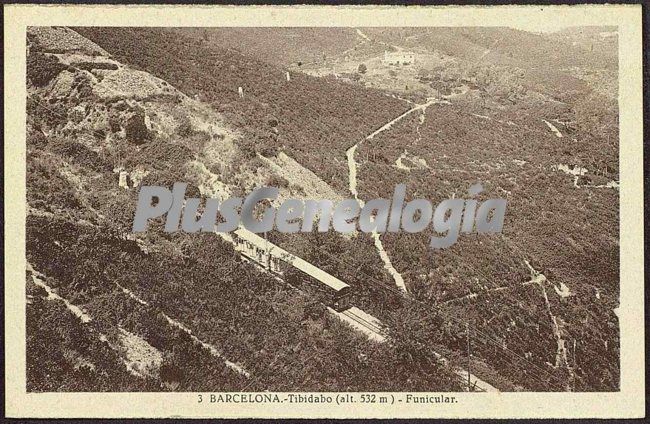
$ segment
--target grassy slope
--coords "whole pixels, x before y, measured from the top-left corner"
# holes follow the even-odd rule
[[[450,196],[466,197],[469,185],[477,181],[483,182],[485,192],[480,198],[504,197],[509,200],[503,236],[461,235],[457,245],[442,251],[431,251],[428,246],[429,233],[388,235],[384,238],[396,265],[412,283],[414,292],[423,299],[443,301],[501,286],[515,286],[531,278],[523,260],[528,260],[555,285],[565,283],[574,295],[565,299],[556,295],[551,284],[547,288],[555,315],[566,322],[565,332],[570,354],[577,351],[574,366],[579,377],[578,388],[607,389],[616,387],[618,374],[617,319],[612,310],[618,306],[618,195],[617,190],[575,188],[571,177],[552,168],[561,163],[584,166],[593,171],[597,164],[608,163],[615,170],[616,157],[613,146],[603,146],[603,140],[587,138],[568,143],[534,127],[521,128],[469,115],[454,107],[440,106],[428,110],[424,124],[416,117],[401,122],[391,130],[362,145],[358,156],[371,158],[360,167],[365,175],[382,174],[382,181],[360,177],[363,198],[388,197],[394,184],[408,180],[409,196],[432,199],[433,205]],[[526,289],[516,289],[449,306],[449,311],[459,317],[471,317],[477,326],[497,338],[506,340],[511,347],[521,353],[532,352],[532,361],[541,366],[546,362],[554,363],[555,348],[548,315],[543,308],[541,291],[535,285]],[[426,160],[429,169],[408,171],[397,169],[393,164],[406,148],[410,154]],[[617,172],[604,178],[617,179]]]

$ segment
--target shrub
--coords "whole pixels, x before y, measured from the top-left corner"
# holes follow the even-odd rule
[[[108,120],[109,125],[111,133],[116,133],[120,131],[121,129],[121,124],[120,119],[116,116],[110,116]]]
[[[76,67],[80,69],[90,71],[94,69],[109,70],[117,70],[118,66],[114,63],[102,62],[80,62],[75,64]]]
[[[51,146],[51,151],[61,155],[76,164],[88,169],[98,172],[108,172],[111,170],[111,166],[100,157],[98,153],[90,149],[79,142],[62,139],[56,139]]]
[[[185,116],[183,116],[178,120],[180,121],[178,126],[176,130],[177,134],[182,137],[187,137],[192,136],[195,132],[189,117]]]
[[[39,128],[28,128],[27,135],[27,146],[36,148],[41,149],[47,146],[48,142],[47,138],[42,132]]]
[[[150,133],[148,129],[145,124],[145,117],[143,113],[136,113],[128,119],[127,123],[125,127],[127,139],[137,144],[142,144],[150,140]]]
[[[59,62],[59,60],[55,57],[39,53],[33,53],[27,59],[27,79],[33,84],[38,87],[42,87],[46,85],[60,73],[67,68],[67,66]]]
[[[68,121],[68,107],[63,103],[51,100],[46,103],[43,99],[36,95],[27,97],[27,111],[30,116],[39,117],[40,123],[50,128],[56,128],[60,126],[64,126]]]
[[[257,146],[257,150],[259,154],[263,156],[268,158],[277,156],[279,149],[277,146],[265,144],[262,144]]]
[[[274,174],[269,177],[269,178],[267,182],[268,185],[273,187],[282,188],[288,188],[289,186],[289,181],[285,178],[281,176]]]

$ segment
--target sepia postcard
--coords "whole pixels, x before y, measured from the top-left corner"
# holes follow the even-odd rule
[[[643,226],[642,37],[640,5],[442,7],[5,5],[5,408],[8,417],[407,418],[627,418],[644,416],[645,396]]]

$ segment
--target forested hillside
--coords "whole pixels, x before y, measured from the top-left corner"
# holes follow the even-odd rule
[[[28,33],[27,258],[33,269],[28,272],[29,382],[30,390],[140,390],[285,391],[373,390],[444,391],[464,388],[453,368],[465,363],[467,337],[474,339],[471,363],[477,375],[502,390],[617,391],[619,366],[618,327],[618,109],[610,78],[616,71],[609,55],[593,55],[589,48],[509,29],[407,29],[393,28],[335,29],[325,34],[312,29],[210,31],[151,28],[34,28]],[[189,182],[188,196],[208,197],[246,194],[259,185],[279,185],[282,197],[351,198],[353,185],[361,199],[389,198],[396,184],[407,183],[407,198],[428,198],[434,205],[446,198],[467,198],[470,184],[483,183],[479,200],[500,197],[509,200],[503,234],[461,234],[457,244],[443,251],[428,247],[431,232],[382,234],[383,246],[368,234],[268,234],[269,239],[352,286],[352,303],[384,321],[387,343],[373,343],[332,316],[309,289],[275,278],[239,255],[230,244],[213,234],[167,234],[159,221],[144,235],[130,235],[138,185],[171,185],[177,181]],[[417,76],[428,89],[400,92],[353,83],[334,74],[318,77],[284,66],[303,60],[372,54],[396,45],[427,50],[440,66]],[[404,278],[408,294],[395,289],[395,272]],[[93,318],[82,322],[64,300]],[[461,83],[468,90],[446,96],[444,90]],[[51,354],[37,345],[42,338],[52,342]],[[56,384],[68,377],[80,380],[77,385]],[[105,386],[92,381],[99,374],[109,379]],[[62,323],[55,332],[47,329],[50,320]],[[44,284],[64,299],[53,301]],[[469,66],[478,55],[487,63]],[[438,97],[424,95],[435,85]],[[389,257],[395,270],[391,271],[381,253]]]
[[[546,288],[553,315],[562,321],[562,338],[573,355],[570,362],[580,387],[610,387],[616,384],[618,320],[613,310],[618,307],[618,211],[610,206],[618,203],[618,190],[606,183],[618,180],[615,146],[605,146],[605,140],[585,137],[568,145],[550,133],[531,126],[521,127],[465,113],[450,106],[441,105],[430,109],[423,115],[404,120],[371,141],[362,144],[358,156],[372,158],[361,163],[360,189],[364,198],[389,197],[395,184],[408,181],[408,198],[431,198],[434,204],[448,198],[467,198],[469,185],[480,181],[485,191],[478,199],[502,197],[508,200],[508,212],[502,235],[488,236],[461,234],[458,243],[449,249],[433,252],[429,246],[429,233],[385,235],[386,246],[417,297],[439,305],[459,317],[469,317],[487,334],[526,354],[530,361],[544,367],[545,362],[554,363],[557,350],[553,321],[544,305],[544,292],[540,286],[524,284],[535,277],[526,262],[535,270],[544,274],[549,283]],[[586,169],[578,178],[566,174],[561,167],[567,164],[567,169]],[[381,182],[367,176],[380,174]]]
[[[116,60],[98,46],[65,27],[30,29],[28,66],[27,202],[28,390],[33,391],[187,391],[388,390],[461,390],[457,375],[422,347],[413,351],[409,331],[387,330],[387,343],[376,344],[330,315],[309,291],[297,291],[239,256],[230,244],[210,233],[200,237],[164,233],[158,224],[142,238],[129,233],[139,184],[188,181],[196,196],[221,187],[206,166],[216,169],[224,158],[205,155],[209,145],[225,156],[242,154],[232,143],[241,137],[212,110],[161,79]],[[431,313],[427,318],[440,327],[440,318]]]

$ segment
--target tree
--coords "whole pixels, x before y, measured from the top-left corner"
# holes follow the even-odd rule
[[[365,74],[367,70],[367,66],[364,64],[360,64],[358,68],[358,72],[361,74]]]
[[[27,59],[27,79],[33,84],[38,87],[42,87],[46,85],[60,73],[67,68],[67,65],[60,63],[59,59],[53,56],[49,56],[41,53],[36,53],[31,55]]]
[[[137,144],[142,144],[151,139],[149,131],[145,123],[145,115],[142,113],[136,113],[128,119],[125,127],[127,139]]]

